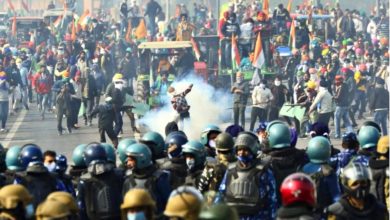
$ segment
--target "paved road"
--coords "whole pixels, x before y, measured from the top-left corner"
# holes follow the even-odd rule
[[[23,109],[15,116],[10,116],[7,126],[10,129],[8,133],[0,134],[0,141],[6,148],[15,145],[22,145],[28,143],[35,143],[42,147],[43,151],[49,149],[54,150],[58,153],[64,154],[69,158],[70,158],[73,148],[79,144],[84,143],[89,143],[93,141],[99,141],[99,138],[96,119],[92,122],[94,123],[92,127],[83,126],[83,120],[80,120],[81,129],[74,130],[72,134],[65,134],[61,136],[57,135],[55,114],[49,113],[46,114],[45,120],[42,120],[37,110],[37,106],[33,104],[28,111]],[[123,137],[135,137],[130,128],[130,123],[128,118],[124,115],[124,132]],[[309,139],[299,139],[297,147],[301,148],[305,148]],[[340,148],[340,140],[331,139],[335,147]],[[63,120],[63,126],[65,126],[65,120]],[[140,138],[137,134],[135,138]],[[361,124],[362,120],[357,122]],[[224,124],[220,127],[224,128]],[[248,125],[249,123],[249,117],[248,120]]]
[[[97,125],[97,119],[94,120],[92,127],[85,126],[83,125],[84,121],[82,120],[78,121],[82,128],[73,131],[71,134],[64,133],[62,136],[58,136],[56,126],[57,128],[57,121],[53,113],[46,113],[45,120],[41,120],[41,117],[35,105],[32,105],[29,111],[23,109],[15,116],[11,116],[8,121],[7,126],[9,132],[4,134],[0,134],[0,141],[6,148],[15,145],[22,145],[28,143],[35,143],[40,146],[44,151],[49,149],[54,150],[58,153],[64,154],[70,158],[73,148],[79,144],[84,143],[89,143],[95,141],[99,141],[99,137]],[[129,121],[127,116],[123,118],[125,124],[123,137],[134,137],[131,131]],[[63,127],[66,127],[66,118],[63,121]]]

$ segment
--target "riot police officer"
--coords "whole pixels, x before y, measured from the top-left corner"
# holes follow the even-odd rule
[[[118,145],[117,151],[120,162],[120,168],[126,169],[127,165],[127,161],[126,148],[131,145],[136,143],[138,142],[134,139],[130,138],[125,138],[120,141]]]
[[[174,132],[169,133],[166,139],[167,151],[168,158],[165,159],[165,160],[160,166],[161,169],[170,172],[171,180],[171,185],[173,189],[175,189],[180,186],[184,184],[187,174],[187,170],[186,161],[183,155],[182,149],[184,144],[188,142],[186,135],[182,132],[176,131],[172,131]]]
[[[290,220],[297,219],[314,220],[314,208],[317,202],[315,184],[310,177],[302,173],[294,173],[285,178],[280,188],[282,207],[278,209],[277,220],[283,220],[281,219]]]
[[[230,134],[226,133],[219,133],[215,140],[215,144],[217,161],[213,162],[207,161],[198,185],[198,190],[203,193],[210,190],[217,191],[229,164],[236,162],[236,158],[233,149],[234,145],[234,141]]]
[[[215,150],[216,145],[215,140],[218,134],[222,133],[221,132],[220,128],[218,126],[210,124],[211,125],[207,125],[205,129],[203,130],[201,134],[200,141],[205,147],[206,153],[207,151],[207,156],[211,157],[215,157],[216,155],[216,148]]]
[[[344,192],[343,197],[337,202],[333,204],[327,208],[328,219],[384,219],[388,218],[388,213],[384,205],[379,202],[370,192],[370,184],[371,184],[369,172],[367,168],[360,163],[352,163],[347,166],[344,169],[341,175],[341,182]]]
[[[122,218],[123,220],[128,219],[154,219],[154,210],[156,206],[155,202],[149,192],[144,189],[132,189],[125,194],[124,200],[121,206],[121,212]]]
[[[14,180],[16,173],[21,172],[24,170],[24,169],[21,164],[19,159],[19,155],[22,149],[20,146],[15,146],[17,145],[10,147],[7,152],[5,157],[5,161],[7,169],[4,174],[6,179],[6,184],[12,184]]]
[[[164,215],[171,219],[193,220],[197,220],[202,206],[203,200],[203,196],[194,187],[190,186],[181,186],[172,192],[169,199],[164,212]]]
[[[64,204],[69,210],[71,214],[70,220],[75,220],[79,219],[79,209],[76,202],[75,198],[69,193],[65,192],[54,192],[48,195],[47,200],[55,200],[60,202]]]
[[[165,145],[164,138],[157,132],[152,131],[145,133],[140,140],[140,142],[144,144],[149,147],[149,148],[152,153],[152,159],[155,163],[157,161],[155,160],[161,159],[165,157],[164,151]]]
[[[158,212],[162,212],[168,199],[171,190],[169,182],[169,174],[161,170],[155,165],[151,161],[152,154],[148,147],[143,144],[137,143],[131,145],[127,147],[126,151],[127,159],[127,168],[126,175],[122,190],[122,195],[124,195],[130,190],[136,188],[142,188],[147,190],[152,196],[156,202]]]
[[[368,125],[364,125],[359,129],[357,137],[360,145],[360,150],[358,151],[358,155],[361,156],[353,161],[356,161],[361,162],[364,166],[368,167],[369,163],[370,156],[374,156],[376,150],[376,146],[380,137],[380,132],[376,127]]]
[[[122,200],[122,195],[121,191],[123,183],[123,178],[122,174],[116,170],[112,164],[107,161],[107,155],[104,147],[97,143],[89,143],[85,149],[83,155],[85,163],[89,171],[81,176],[78,186],[77,202],[80,209],[80,214],[82,219],[116,219],[120,218],[120,203]]]
[[[16,175],[14,183],[23,185],[32,193],[33,197],[33,201],[34,207],[37,207],[39,203],[46,199],[49,194],[55,191],[66,191],[64,184],[51,173],[48,170],[43,163],[43,155],[40,147],[34,144],[27,144],[23,146],[19,156],[22,165],[25,169],[25,171]]]
[[[0,189],[0,204],[2,208],[0,212],[0,219],[19,219],[17,220],[33,219],[34,215],[33,198],[27,189],[21,185],[18,184],[14,185],[7,185]]]
[[[56,200],[46,200],[40,204],[37,209],[36,214],[36,218],[37,220],[56,219],[67,219],[71,217],[71,213],[68,207],[64,204]]]
[[[241,219],[274,219],[276,214],[277,205],[276,188],[275,180],[271,169],[270,169],[256,157],[259,149],[259,143],[255,134],[248,132],[242,132],[237,138],[234,147],[237,158],[237,162],[229,166],[221,183],[219,189],[220,195],[216,198],[216,202],[222,201],[222,195],[229,206],[235,207],[238,212]]]
[[[72,159],[73,165],[70,166],[69,173],[73,180],[73,184],[77,190],[77,185],[79,182],[79,180],[80,176],[86,172],[87,172],[87,167],[84,160],[83,156],[85,148],[86,148],[87,144],[81,144],[77,146],[76,146],[73,151],[72,154]]]
[[[381,202],[386,205],[388,210],[390,208],[389,193],[389,186],[388,188],[389,180],[389,136],[384,136],[379,139],[377,146],[376,155],[371,157],[369,161],[369,167],[371,171],[372,175],[372,179],[370,192]]]
[[[290,130],[288,126],[284,122],[278,121],[274,121],[267,125],[266,129],[267,133],[267,139],[270,149],[265,160],[268,160],[276,180],[276,187],[278,190],[285,177],[299,170],[306,162],[305,156],[305,152],[302,151],[295,148],[291,147],[290,137]],[[277,192],[278,198],[280,198],[279,192]]]
[[[313,138],[309,141],[308,146],[306,152],[310,161],[302,168],[302,172],[308,174],[314,180],[315,184],[316,192],[317,196],[317,200],[315,208],[317,213],[321,215],[324,209],[338,200],[341,195],[341,191],[339,185],[338,178],[334,170],[328,163],[330,157],[331,151],[330,143],[326,137],[318,136]]]
[[[188,141],[183,147],[183,154],[186,161],[187,169],[187,175],[185,181],[185,185],[192,186],[196,187],[199,183],[201,175],[203,171],[206,159],[206,153],[203,145],[198,141]]]
[[[67,158],[63,155],[60,154],[56,156],[55,161],[55,170],[54,170],[57,175],[58,178],[63,182],[67,192],[73,195],[74,196],[76,196],[76,194],[72,180],[72,177],[68,175],[65,173],[67,169],[68,165],[67,162]]]

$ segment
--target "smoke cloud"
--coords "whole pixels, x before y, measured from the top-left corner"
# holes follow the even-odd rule
[[[216,89],[210,85],[204,82],[202,78],[192,75],[180,81],[174,82],[172,85],[178,93],[183,92],[190,84],[194,84],[192,90],[186,97],[188,104],[191,106],[190,111],[190,120],[185,123],[184,131],[190,139],[199,139],[202,130],[209,124],[214,124],[219,125],[228,121],[231,119],[231,110],[228,110],[231,106],[232,95],[227,91]],[[147,127],[147,129],[158,132],[163,135],[165,134],[165,128],[166,124],[174,120],[176,113],[169,101],[171,100],[167,100],[166,105],[157,110],[148,112],[144,117],[139,120],[139,123]]]

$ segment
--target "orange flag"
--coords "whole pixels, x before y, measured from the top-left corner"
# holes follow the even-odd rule
[[[252,65],[257,68],[260,69],[263,65],[265,62],[265,58],[264,53],[262,47],[262,43],[261,36],[260,32],[259,32],[257,37],[254,54],[254,58],[252,62]]]
[[[137,28],[136,27],[135,35],[137,40],[145,38],[147,35],[147,31],[144,19],[141,19],[141,20]]]
[[[16,15],[14,15],[12,25],[12,31],[11,29],[12,33],[12,37],[13,35],[15,37],[17,33],[17,28]]]
[[[291,13],[292,4],[292,0],[289,0],[287,6],[287,8],[286,8],[289,13]]]
[[[72,23],[71,40],[74,41],[75,41],[77,37],[76,32],[77,32],[76,27],[76,25],[74,21]]]
[[[265,14],[266,14],[268,20],[269,14],[269,0],[263,0],[263,5],[262,9]]]
[[[126,33],[125,38],[126,42],[131,43],[132,41],[131,37],[132,31],[131,22],[128,22],[127,32]]]
[[[290,34],[289,40],[289,44],[291,48],[295,48],[296,36],[295,27],[295,23],[293,18],[291,25]]]

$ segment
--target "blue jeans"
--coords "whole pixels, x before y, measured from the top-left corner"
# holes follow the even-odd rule
[[[41,111],[41,115],[44,116],[47,105],[48,107],[49,94],[38,94],[38,106]]]
[[[335,134],[336,132],[335,137],[339,138],[341,137],[340,124],[341,118],[344,122],[344,124],[347,130],[347,133],[353,132],[353,130],[349,116],[349,114],[348,107],[346,107],[336,106],[335,113],[334,111],[334,116]]]
[[[7,121],[9,108],[9,102],[7,101],[1,101],[0,104],[0,114],[1,124],[1,128],[4,129]]]
[[[383,109],[385,110],[379,110],[375,111],[374,116],[374,120],[377,124],[381,126],[382,131],[382,135],[386,136],[388,132],[387,129],[388,111],[389,110]]]
[[[359,116],[362,116],[365,111],[366,107],[366,92],[364,91],[357,90],[355,94],[355,105],[352,107],[353,109],[354,114],[356,114],[357,111],[359,111]]]
[[[120,135],[118,134],[120,133],[122,129],[123,123],[122,115],[120,111],[116,111],[115,114],[115,122],[114,131],[116,135]]]

